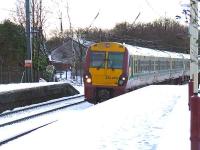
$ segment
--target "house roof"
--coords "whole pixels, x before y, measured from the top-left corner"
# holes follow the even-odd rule
[[[68,64],[72,64],[75,54],[73,54],[78,52],[80,51],[78,50],[80,46],[78,45],[80,45],[84,48],[82,49],[86,49],[93,43],[95,42],[86,41],[81,39],[79,39],[73,40],[73,43],[71,38],[67,38],[63,44],[55,49],[51,52],[51,60],[55,62],[55,61],[62,62]],[[75,51],[76,49],[76,52]]]

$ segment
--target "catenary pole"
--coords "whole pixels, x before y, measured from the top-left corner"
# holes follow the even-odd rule
[[[196,0],[190,0],[190,23],[189,27],[190,35],[190,81],[194,81],[193,82],[189,82],[193,84],[189,84],[189,91],[191,91],[189,99],[189,107],[191,111],[190,128],[190,134],[191,146],[191,150],[200,150],[200,98],[198,95],[198,1]]]
[[[26,78],[26,82],[32,82],[32,47],[31,34],[31,30],[30,15],[30,0],[26,0],[25,2],[26,12],[26,35],[27,51],[27,56],[25,62]]]
[[[190,79],[194,81],[193,88],[193,93],[196,94],[198,93],[198,4],[197,0],[190,0],[190,13],[191,13],[189,29],[190,31],[190,61],[191,59],[190,66]]]

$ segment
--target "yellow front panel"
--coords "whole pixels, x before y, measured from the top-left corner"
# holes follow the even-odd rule
[[[94,85],[98,85],[113,86],[117,86],[119,77],[122,73],[122,70],[120,69],[113,69],[115,70],[109,69],[102,69],[90,68],[89,71],[91,73],[92,77],[92,84]]]
[[[91,68],[89,68],[89,71],[92,77],[92,84],[95,85],[103,85],[105,81],[105,79],[104,78],[106,73],[104,72],[107,70],[103,69]]]
[[[105,68],[89,68],[89,72],[91,73],[92,79],[92,84],[95,85],[115,86],[119,85],[118,84],[118,81],[119,77],[122,73],[122,69],[113,69],[107,68],[107,61],[105,64]],[[91,51],[96,51],[101,52],[101,51],[106,53],[106,60],[107,58],[108,52],[125,52],[125,48],[122,44],[116,43],[102,42],[104,43],[98,43],[91,46]]]
[[[113,69],[107,69],[106,79],[105,83],[108,85],[116,85],[117,87],[118,83],[119,77],[122,73],[122,69],[117,69],[111,70]]]

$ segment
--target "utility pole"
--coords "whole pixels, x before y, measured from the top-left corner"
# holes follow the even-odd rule
[[[25,7],[26,5],[26,35],[27,51],[27,56],[25,62],[25,69],[26,73],[25,80],[26,78],[25,82],[32,82],[32,47],[31,32],[30,14],[30,1],[28,0],[26,0]]]
[[[62,38],[63,38],[63,27],[62,16],[62,12],[60,12],[60,18],[59,16],[60,22],[60,34]],[[63,40],[63,39],[62,39],[62,40]]]
[[[197,95],[198,91],[198,4],[197,0],[190,0],[190,11],[191,15],[189,28],[190,34],[190,79],[194,81],[193,89],[193,93]]]
[[[200,97],[198,97],[198,1],[196,0],[190,0],[190,15],[191,13],[189,29],[190,35],[190,73],[189,92],[189,107],[191,111],[190,134],[191,134],[190,138],[191,142],[191,150],[200,150]]]

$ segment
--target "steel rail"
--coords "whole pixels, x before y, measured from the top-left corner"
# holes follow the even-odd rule
[[[2,141],[0,141],[0,146],[2,146],[2,145],[14,140],[16,140],[18,138],[28,134],[34,131],[46,126],[51,124],[57,121],[57,120],[50,122],[42,125],[29,130],[23,132],[19,134],[6,139]]]
[[[87,102],[83,100],[84,101],[81,101],[74,103],[59,107],[46,111],[42,112],[32,115],[20,118],[20,119],[13,120],[5,123],[0,124],[0,128],[6,126],[18,123],[26,120],[36,118],[34,117],[42,116],[42,115],[50,113],[56,111],[70,107],[76,105]]]
[[[8,112],[7,112],[0,114],[0,117],[2,117],[13,114],[20,112],[22,112],[28,110],[35,109],[43,106],[47,106],[53,104],[61,102],[68,100],[70,100],[76,98],[82,97],[85,95],[77,95],[79,96],[74,96],[67,98],[69,97],[63,98],[65,99],[57,100],[56,98],[56,101],[46,102],[40,103],[42,104],[37,104],[33,106],[28,106],[28,107],[17,110],[12,111]]]

